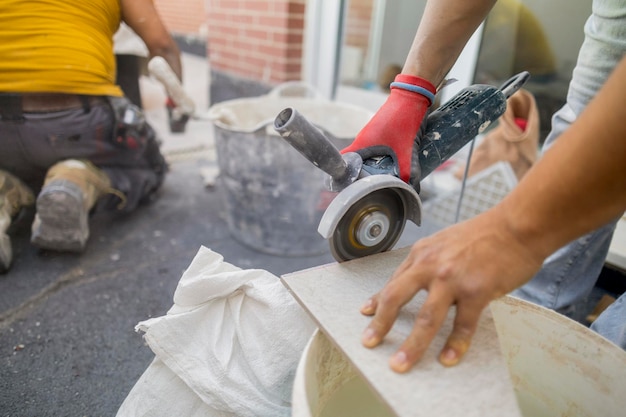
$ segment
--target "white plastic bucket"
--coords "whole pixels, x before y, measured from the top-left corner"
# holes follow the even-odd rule
[[[522,415],[526,417],[585,416],[624,416],[626,408],[626,352],[585,327],[555,312],[512,297],[505,297],[492,303],[491,307],[503,352],[507,362]],[[321,331],[316,331],[305,349],[298,366],[294,382],[292,417],[382,417],[393,416],[371,391],[341,353],[328,340]]]
[[[326,242],[317,232],[317,227],[325,209],[334,196],[326,190],[324,183],[326,174],[312,164],[282,139],[273,129],[274,118],[285,108],[293,107],[310,121],[328,134],[339,149],[348,145],[373,115],[370,111],[356,106],[322,99],[305,83],[284,83],[265,96],[231,100],[213,105],[207,114],[213,122],[218,162],[220,170],[219,183],[224,194],[229,230],[235,239],[259,251],[272,254],[297,256],[318,254],[328,250]]]

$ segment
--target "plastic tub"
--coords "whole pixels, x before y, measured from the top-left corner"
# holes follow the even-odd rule
[[[504,297],[492,303],[491,307],[503,352],[507,362],[522,415],[526,417],[582,416],[622,416],[626,407],[626,352],[585,327],[555,312],[512,297]],[[346,417],[393,416],[369,388],[340,352],[328,340],[319,329],[311,338],[299,362],[294,382],[292,417]]]

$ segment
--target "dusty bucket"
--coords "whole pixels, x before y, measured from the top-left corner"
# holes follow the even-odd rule
[[[503,353],[506,359],[520,410],[524,417],[587,416],[622,416],[626,407],[626,352],[585,327],[555,312],[512,297],[505,297],[492,303],[491,307]],[[292,400],[292,417],[381,417],[394,416],[370,389],[340,351],[318,329],[311,338],[300,360],[295,377]],[[421,415],[417,409],[415,415]]]
[[[334,196],[326,190],[324,183],[326,174],[317,168],[282,139],[273,129],[274,118],[285,108],[293,107],[315,125],[327,133],[339,149],[348,145],[372,116],[371,112],[359,107],[323,99],[304,83],[286,83],[277,87],[265,96],[237,99],[215,104],[209,109],[208,116],[213,122],[217,156],[220,172],[218,183],[222,191],[227,212],[227,221],[231,235],[240,242],[261,252],[278,255],[297,256],[320,254],[329,249],[327,243],[317,232],[317,227],[324,211]]]

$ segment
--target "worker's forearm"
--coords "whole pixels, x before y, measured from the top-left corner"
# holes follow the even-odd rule
[[[453,65],[471,36],[485,18],[497,0],[431,0],[426,2],[426,7],[414,40],[404,66],[402,73],[420,76],[435,85],[439,85]]]
[[[623,102],[626,91],[626,58],[621,63],[598,94],[579,118],[557,141],[552,147],[527,174],[516,188],[494,210],[505,222],[517,237],[540,256],[546,257],[565,244],[578,237],[603,225],[622,214],[626,209],[626,107]]]
[[[164,58],[177,76],[182,82],[182,67],[180,59],[180,52],[178,46],[169,33],[158,13],[152,0],[120,0],[123,21],[127,23],[140,37],[146,45],[149,51],[151,57],[160,56]]]
[[[180,58],[180,51],[177,45],[173,41],[172,44],[165,47],[155,48],[149,50],[151,56],[160,56],[164,58],[172,69],[176,75],[178,79],[182,82],[182,66]]]

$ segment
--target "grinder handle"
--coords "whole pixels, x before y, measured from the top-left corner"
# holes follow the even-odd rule
[[[361,171],[362,159],[357,153],[341,154],[320,129],[312,124],[296,110],[290,107],[281,111],[275,119],[274,128],[287,142],[313,164],[331,176],[330,189],[335,191],[345,188],[357,179]]]
[[[527,71],[523,71],[512,77],[505,82],[499,89],[504,95],[507,99],[522,87],[530,77],[530,73]]]

